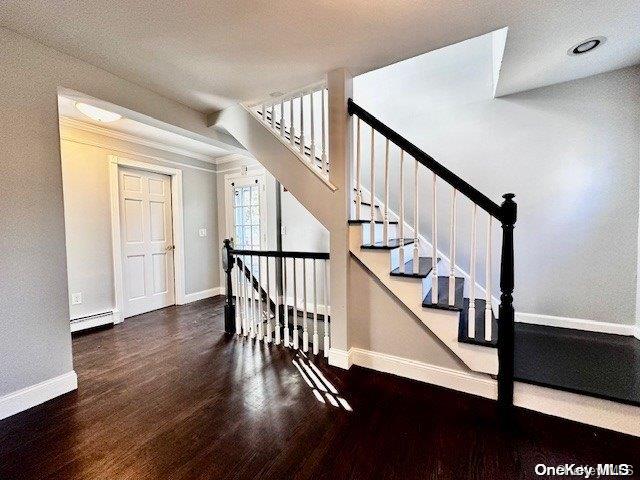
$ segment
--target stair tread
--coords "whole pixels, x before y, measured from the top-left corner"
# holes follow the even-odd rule
[[[423,301],[423,307],[455,311],[462,311],[464,304],[463,292],[464,290],[464,278],[459,277],[455,277],[455,289],[454,293],[455,297],[453,306],[449,305],[449,276],[438,276],[438,296],[437,303],[432,303],[432,290],[430,289]]]
[[[364,201],[360,201],[361,205],[365,206],[369,206],[370,208],[371,204],[371,203]],[[375,207],[375,208],[380,208],[380,206],[376,204]],[[356,203],[355,201],[354,199],[354,203]]]
[[[397,248],[401,246],[400,239],[390,239],[387,246],[382,241],[371,244],[365,244],[360,247],[363,249],[377,249],[388,250]],[[413,239],[406,238],[404,241],[404,245],[408,245],[414,243]]]
[[[348,220],[348,224],[352,225],[359,224],[369,224],[372,222],[369,220]],[[396,225],[399,223],[396,221],[389,221],[388,223],[391,225]],[[382,220],[375,220],[376,225],[377,224],[382,224],[385,222]]]
[[[426,278],[432,269],[432,257],[419,257],[419,264],[418,273],[413,273],[413,258],[406,262],[402,270],[400,266],[391,271],[391,276],[409,277],[416,278]]]
[[[484,339],[485,328],[485,313],[486,301],[483,299],[475,299],[475,306],[476,310],[475,321],[475,335],[472,339],[467,335],[468,329],[469,299],[465,297],[463,308],[460,315],[458,334],[458,340],[459,342],[497,348],[497,337],[498,327],[497,320],[492,310],[492,338],[490,342]]]

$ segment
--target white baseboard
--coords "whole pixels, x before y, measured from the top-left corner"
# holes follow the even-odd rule
[[[515,322],[579,330],[620,335],[629,336],[633,336],[637,329],[634,325],[628,325],[604,322],[575,318],[516,312],[515,317]]]
[[[640,325],[637,325],[635,329],[634,337],[640,340]]]
[[[78,385],[76,371],[71,371],[66,373],[0,397],[0,420],[25,410],[61,395],[76,389]]]
[[[217,287],[197,292],[191,293],[185,295],[185,304],[219,295],[223,295],[227,292],[224,287]]]
[[[375,370],[440,386],[492,399],[497,399],[497,382],[489,376],[472,372],[465,372],[442,367],[414,360],[396,356],[352,347],[349,352],[352,364]]]
[[[328,361],[329,365],[344,369],[349,369],[352,365],[352,360],[351,356],[352,348],[348,351],[338,349],[334,348],[329,349]]]
[[[527,409],[562,418],[635,436],[640,436],[640,407],[620,403],[607,400],[519,382],[515,382],[514,391],[514,405]]]
[[[83,318],[71,320],[70,325],[70,329],[72,333],[104,325],[119,323],[122,322],[121,317],[118,312],[112,311]],[[120,317],[120,322],[115,321]]]

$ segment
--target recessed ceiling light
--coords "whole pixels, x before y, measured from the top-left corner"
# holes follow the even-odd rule
[[[573,56],[580,55],[591,51],[600,46],[606,42],[606,37],[601,36],[597,37],[593,37],[586,40],[570,48],[567,52],[568,55]]]
[[[96,107],[95,106],[80,102],[76,102],[75,107],[82,113],[88,117],[96,121],[106,123],[113,122],[121,119],[122,117],[120,114],[116,113]]]

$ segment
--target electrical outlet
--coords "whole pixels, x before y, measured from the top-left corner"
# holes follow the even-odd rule
[[[82,293],[72,293],[71,298],[71,304],[73,305],[77,305],[82,304]]]
[[[287,232],[286,226],[281,226],[281,234],[286,236]]]
[[[206,237],[207,235],[207,229],[205,228],[200,228],[199,231],[199,236],[202,237]]]

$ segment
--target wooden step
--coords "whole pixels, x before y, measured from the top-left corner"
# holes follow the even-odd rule
[[[384,242],[377,242],[373,245],[367,244],[361,246],[362,249],[373,249],[390,250],[401,247],[399,239],[390,239],[387,245],[384,244]],[[408,238],[404,240],[404,246],[414,243],[414,240]]]
[[[464,288],[464,278],[455,277],[455,297],[453,306],[449,305],[449,276],[438,276],[438,296],[437,303],[432,303],[432,290],[429,291],[423,301],[423,307],[454,311],[462,311],[464,304],[463,292]]]
[[[369,224],[372,222],[369,220],[348,220],[348,224],[350,225],[365,224]],[[389,225],[396,225],[399,223],[396,221],[388,221]],[[384,221],[380,220],[375,220],[376,225],[377,224],[384,224]]]
[[[418,273],[413,273],[413,259],[406,262],[403,269],[399,267],[391,271],[391,276],[407,277],[418,278],[426,278],[432,269],[432,257],[419,257],[419,269]]]
[[[464,302],[460,317],[458,335],[458,341],[464,343],[479,345],[488,347],[497,348],[497,338],[498,326],[497,321],[492,309],[492,337],[491,341],[486,341],[484,337],[485,333],[485,313],[486,301],[483,299],[476,299],[475,302],[476,313],[475,318],[475,335],[472,339],[467,335],[468,325],[469,299],[464,297]]]

